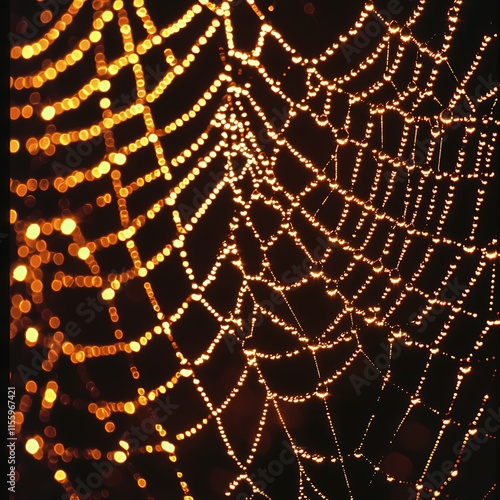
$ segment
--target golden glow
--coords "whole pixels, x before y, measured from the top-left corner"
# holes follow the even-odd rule
[[[118,463],[123,463],[126,461],[127,457],[127,455],[122,451],[115,451],[113,455],[113,460],[117,462]]]
[[[19,265],[14,269],[13,274],[14,279],[18,281],[24,281],[27,275],[28,271],[27,267],[24,265]]]
[[[27,341],[31,344],[36,344],[37,340],[38,340],[39,332],[33,327],[28,327],[25,333],[25,337]]]
[[[126,413],[131,414],[135,413],[135,407],[133,403],[129,402],[127,402],[124,408]]]
[[[115,154],[112,158],[110,156],[110,160],[114,163],[118,165],[123,165],[126,163],[127,159],[125,155],[121,153],[117,153],[119,154]]]
[[[53,119],[56,113],[56,111],[54,107],[52,106],[46,106],[42,111],[41,115],[44,120],[49,121]]]
[[[66,235],[70,235],[75,230],[76,226],[76,222],[72,219],[66,219],[62,222],[61,227],[61,232]]]
[[[115,291],[111,288],[106,288],[102,293],[102,297],[103,299],[108,301],[113,299],[115,295]]]
[[[86,260],[90,255],[90,251],[87,247],[83,247],[78,250],[78,257],[83,260]]]
[[[66,481],[67,477],[66,472],[62,470],[57,470],[54,475],[54,477],[58,482],[62,482]]]
[[[29,225],[26,231],[26,237],[31,240],[33,240],[37,239],[40,234],[40,227],[38,224],[34,223]]]
[[[16,139],[11,139],[10,142],[10,152],[12,153],[16,153],[18,152],[20,148],[20,144],[18,140]]]
[[[175,446],[171,443],[167,441],[162,441],[161,444],[162,449],[167,452],[170,453],[174,453],[175,449]]]
[[[120,441],[119,442],[120,446],[121,446],[126,450],[130,449],[129,448],[129,443],[126,441],[122,440]]]
[[[25,445],[25,448],[27,452],[33,455],[37,453],[40,448],[39,442],[35,439],[33,438],[29,438],[31,439],[28,439]]]

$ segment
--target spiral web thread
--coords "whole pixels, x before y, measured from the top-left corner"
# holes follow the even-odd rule
[[[14,161],[23,151],[49,159],[73,144],[104,136],[105,153],[76,170],[56,176],[40,168],[35,179],[12,179],[12,220],[19,254],[13,265],[11,343],[21,342],[27,351],[44,345],[48,351],[41,377],[22,382],[15,367],[12,378],[23,387],[16,419],[28,466],[35,459],[47,465],[47,482],[61,483],[57,491],[78,498],[69,466],[74,460],[112,460],[116,467],[127,467],[134,479],[134,498],[148,492],[148,473],[133,466],[133,454],[168,455],[184,498],[194,497],[187,463],[178,460],[179,449],[213,423],[236,472],[226,485],[226,495],[246,483],[256,497],[273,498],[249,474],[272,414],[295,452],[298,478],[297,498],[330,498],[315,481],[311,469],[328,462],[341,473],[340,498],[357,498],[349,464],[358,460],[369,467],[368,477],[415,488],[417,499],[425,491],[424,476],[438,467],[436,459],[450,428],[459,433],[463,451],[484,419],[492,388],[483,386],[472,418],[462,422],[452,416],[467,376],[492,367],[491,339],[496,326],[494,296],[497,239],[481,230],[486,204],[494,178],[492,166],[498,123],[493,114],[498,101],[496,85],[474,100],[469,97],[482,70],[482,58],[494,46],[497,37],[485,35],[465,75],[456,75],[446,57],[460,26],[462,2],[454,1],[447,11],[447,25],[440,49],[432,50],[411,33],[430,2],[420,1],[403,25],[385,22],[371,2],[365,5],[355,25],[315,59],[303,58],[268,22],[253,0],[246,1],[261,25],[257,44],[251,52],[237,49],[230,5],[198,1],[169,26],[158,26],[142,0],[121,2],[74,0],[38,40],[11,49],[13,61],[32,60],[31,74],[11,77],[13,121],[25,123],[22,136],[10,138]],[[170,431],[168,419],[132,454],[118,436],[113,447],[74,448],[60,441],[58,431],[50,422],[60,404],[86,414],[114,437],[115,426],[187,382],[204,404],[207,414],[182,430]],[[377,366],[361,335],[366,327],[384,332],[392,356],[395,344],[416,350],[426,359],[416,385],[411,390],[393,379],[392,359],[375,385],[378,395],[355,448],[345,450],[334,419],[336,381],[362,374],[359,363],[365,359]],[[388,473],[383,454],[375,458],[363,448],[387,389],[400,391],[406,405],[395,424],[389,448],[409,417],[418,409],[438,417],[434,443],[415,480],[403,480]],[[61,331],[66,318],[54,314],[54,303],[69,290],[78,288],[103,295],[110,321],[97,346],[82,336],[74,341]],[[152,105],[210,49],[215,38],[226,43],[216,77],[200,95],[187,95],[191,108],[167,123]],[[208,274],[195,273],[186,243],[221,195],[228,192],[234,205],[228,229]],[[236,339],[244,324],[244,303],[249,297],[254,320],[242,344],[245,361],[236,383],[226,387],[226,398],[215,402],[201,374],[218,350],[227,351],[227,338]],[[223,420],[249,378],[256,376],[265,393],[248,452],[235,451]],[[333,444],[329,451],[308,448],[295,437],[283,407],[291,403],[300,407],[315,399],[322,406]],[[268,381],[261,365],[306,355],[315,365],[313,389],[299,394],[279,393]],[[136,279],[144,287],[157,320],[152,327],[125,340],[118,292]],[[103,400],[92,376],[90,361],[104,363],[126,352],[131,368],[119,380],[137,388],[136,397],[126,400]],[[133,360],[153,348],[155,336],[166,336],[175,353],[174,375],[156,387],[141,386],[141,372]],[[310,335],[294,305],[294,292],[320,284],[335,312],[320,335]],[[191,288],[175,312],[165,313],[151,279],[175,253]],[[366,25],[377,14],[385,28],[375,42],[346,73],[329,79],[321,72]],[[194,333],[182,328],[182,317],[197,303],[219,323],[218,332],[196,357],[185,354],[181,339]],[[101,190],[84,204],[61,215],[21,216],[43,192],[71,198],[72,191],[94,182]],[[306,117],[317,129],[330,134],[331,156],[326,163],[316,164],[295,143],[289,133],[298,117]],[[304,68],[306,94],[300,101],[290,98],[261,56],[272,43],[293,68]],[[273,250],[286,236],[315,266],[294,282],[283,281],[272,257]],[[93,51],[95,55],[95,75],[86,75],[79,91],[48,103],[43,91]],[[448,359],[454,368],[454,386],[441,409],[426,400],[424,388],[435,359]],[[180,203],[198,177],[222,157],[225,171],[203,203],[185,217]],[[231,311],[222,313],[206,296],[220,269],[228,265],[241,276]],[[150,257],[136,245],[136,237],[161,214],[168,213],[177,234]],[[278,128],[254,94],[254,81],[241,82],[235,68],[251,68],[255,76],[289,111]],[[215,102],[208,126],[174,157],[162,144],[162,137],[178,134]],[[252,343],[258,318],[282,331],[292,347],[269,353]],[[122,226],[94,238],[86,237],[85,224],[92,211],[115,206]],[[74,130],[60,130],[51,122],[99,98],[101,117]],[[65,361],[74,365],[88,390],[85,405],[60,389],[59,368]],[[133,71],[138,99],[119,112],[110,109],[119,75],[127,69]],[[146,89],[143,57],[159,46],[170,68],[153,89]],[[71,51],[57,42],[72,29],[85,9],[95,10],[88,36]],[[132,217],[127,200],[163,178],[168,188],[164,197],[149,200],[147,209]],[[104,272],[99,253],[116,245],[124,245],[133,263],[121,272]],[[261,267],[249,272],[236,233],[244,226],[259,245]],[[185,56],[177,58],[168,45],[200,17],[204,28]],[[278,169],[286,154],[309,176],[299,190],[285,187]],[[465,220],[467,237],[454,237],[449,227],[464,188],[474,194]],[[253,219],[252,206],[260,204],[279,216],[280,222],[273,234],[265,236]],[[141,116],[146,133],[118,148],[114,130]],[[124,44],[122,56],[109,60],[105,53],[105,26],[117,24]],[[328,245],[319,260],[294,223],[298,215]],[[466,353],[454,352],[453,340],[464,317],[474,321]],[[423,337],[416,332],[436,306],[441,306],[438,331]],[[253,285],[276,292],[284,305],[270,310],[264,306]],[[322,355],[342,347],[350,352],[334,371],[321,362]],[[136,156],[146,148],[155,154],[156,164],[135,176]],[[443,74],[454,79],[454,91],[441,103],[434,86]],[[461,474],[460,454],[437,491],[444,493]],[[330,117],[339,97],[347,103],[342,123],[336,127]],[[271,141],[265,148],[249,115],[257,117]],[[328,270],[328,263],[342,255],[348,262],[336,275]],[[464,286],[455,295],[442,293],[464,268],[459,280]],[[63,56],[41,64],[41,56],[57,47]],[[39,418],[39,432],[24,433],[24,423]],[[440,277],[429,287],[420,278],[431,269]],[[355,289],[343,285],[358,272],[366,272]],[[74,275],[68,265],[79,258],[86,270]],[[452,110],[467,101],[472,112],[461,116]],[[51,250],[52,237],[65,240],[64,250]],[[425,100],[433,101],[435,113],[421,112]],[[251,179],[251,195],[247,197],[239,184]],[[386,146],[392,133],[399,136],[397,149]],[[131,28],[130,16],[143,25],[142,34]],[[417,242],[425,248],[416,261],[412,252]],[[471,297],[479,293],[483,302],[479,311]],[[354,112],[362,108],[367,116],[363,124]],[[394,83],[405,71],[407,85]],[[417,146],[425,137],[430,141],[424,151]],[[45,133],[29,134],[45,122]],[[334,200],[342,204],[337,213],[329,204]],[[380,100],[380,96],[390,88],[390,99]],[[482,497],[491,498],[495,484]],[[419,311],[409,323],[410,312]]]

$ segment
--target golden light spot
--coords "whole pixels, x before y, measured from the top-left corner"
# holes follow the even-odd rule
[[[130,343],[130,347],[133,352],[139,352],[141,348],[141,347],[140,343],[136,342],[137,341],[133,341]]]
[[[26,331],[25,333],[25,337],[27,341],[33,344],[35,344],[36,343],[38,339],[39,333],[34,327],[29,327]]]
[[[22,281],[26,278],[28,270],[26,266],[24,265],[19,265],[14,269],[13,274],[14,279],[18,281]]]
[[[48,106],[44,108],[41,113],[41,116],[44,120],[49,121],[53,119],[56,113],[56,111],[54,107],[52,106]]]
[[[111,87],[109,80],[104,80],[99,83],[99,91],[104,92],[108,92]]]
[[[106,288],[106,290],[103,290],[102,294],[101,295],[104,300],[112,300],[115,295],[115,291],[111,288]]]
[[[131,402],[127,402],[124,407],[125,412],[129,414],[134,414],[135,412],[135,407],[133,403]]]
[[[11,139],[10,142],[10,152],[12,153],[16,153],[19,151],[20,145],[19,141],[16,139]]]
[[[49,388],[45,391],[45,393],[44,398],[47,402],[52,403],[57,399],[57,395],[53,389]]]
[[[120,440],[119,443],[120,446],[126,450],[130,449],[129,448],[129,444],[128,442],[124,440]]]
[[[108,422],[105,424],[105,428],[106,432],[110,433],[114,431],[115,429],[115,424],[112,422]]]
[[[76,222],[72,219],[67,218],[63,221],[60,228],[61,232],[66,235],[69,235],[75,230],[76,226]]]
[[[65,342],[62,347],[62,350],[64,354],[68,355],[74,352],[74,345],[70,342]]]
[[[90,251],[87,247],[83,247],[78,250],[78,257],[83,260],[85,260],[89,257],[91,252]]]
[[[101,38],[101,32],[97,31],[92,31],[89,36],[89,40],[93,43],[97,43]]]
[[[29,438],[25,445],[25,448],[27,452],[33,455],[37,453],[40,448],[40,444],[39,443],[36,439],[32,438]]]
[[[34,53],[33,48],[29,45],[25,45],[22,50],[22,57],[26,59],[33,57]]]
[[[74,353],[74,358],[76,362],[82,363],[85,359],[85,354],[83,351],[79,351]]]
[[[123,165],[126,163],[127,159],[126,155],[125,155],[122,153],[118,153],[113,155],[110,155],[110,159],[112,163],[114,163],[118,165]]]
[[[26,237],[29,239],[34,240],[39,236],[41,231],[39,225],[35,223],[29,225],[26,231]]]
[[[169,453],[173,453],[175,450],[175,446],[171,443],[167,441],[162,441],[161,445],[162,449]]]
[[[118,463],[123,463],[126,461],[127,457],[126,453],[122,451],[115,451],[113,455],[113,460]]]
[[[54,478],[59,482],[64,482],[67,478],[65,471],[61,470],[57,470],[54,475]]]

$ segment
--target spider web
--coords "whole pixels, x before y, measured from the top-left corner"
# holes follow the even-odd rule
[[[73,1],[62,13],[46,16],[45,35],[13,49],[12,108],[13,197],[11,219],[17,244],[12,276],[11,378],[21,394],[15,422],[22,446],[17,473],[19,494],[81,498],[219,498],[431,498],[492,498],[496,491],[492,470],[484,473],[496,437],[489,431],[478,450],[470,447],[494,408],[492,380],[495,376],[493,339],[497,326],[495,284],[497,242],[492,217],[495,176],[492,167],[497,136],[497,83],[488,78],[497,35],[482,33],[462,71],[455,71],[453,48],[462,32],[467,2],[411,2],[398,20],[388,20],[372,2],[362,6],[357,20],[315,57],[304,57],[274,26],[260,2],[177,5],[167,15],[156,2]],[[361,51],[354,41],[376,18],[380,30]],[[443,22],[441,32],[424,38],[425,18],[438,12]],[[93,487],[89,478],[103,462],[111,464],[111,474],[102,474]],[[253,29],[256,35],[249,46],[238,33]],[[466,490],[467,481],[479,473],[485,478]],[[289,466],[279,459],[286,448],[293,458]],[[32,364],[37,352],[44,352],[38,366]]]

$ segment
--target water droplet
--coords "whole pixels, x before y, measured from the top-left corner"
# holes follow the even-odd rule
[[[412,170],[416,167],[415,162],[413,159],[407,159],[405,163],[406,165],[407,170],[411,171]]]
[[[441,128],[437,126],[433,126],[431,129],[431,133],[432,137],[437,138],[442,134],[442,132]]]
[[[336,136],[336,140],[339,145],[346,145],[349,139],[349,135],[345,129],[341,129],[337,132]]]
[[[453,113],[452,111],[448,109],[444,109],[440,114],[439,119],[440,117],[440,121],[444,124],[449,124],[452,122],[453,118]]]
[[[317,117],[317,121],[318,125],[322,126],[326,126],[329,122],[328,117],[326,114],[322,114]]]
[[[404,42],[408,42],[411,38],[411,30],[406,26],[404,26],[401,30],[400,37],[401,35],[401,40]]]
[[[488,245],[486,249],[486,257],[489,259],[495,259],[497,256],[497,250],[495,246],[496,245],[490,244],[492,245]]]
[[[425,176],[427,176],[431,174],[432,172],[432,167],[428,164],[424,164],[421,169],[421,173]]]
[[[281,146],[285,145],[286,141],[284,136],[282,135],[284,134],[278,134],[276,141],[276,145],[277,144]]]
[[[401,276],[398,270],[396,269],[395,269],[391,271],[390,275],[390,279],[391,283],[396,284],[400,282],[401,280]]]
[[[398,32],[400,28],[398,23],[396,23],[398,22],[394,20],[390,22],[389,27],[389,32],[392,34],[394,34]]]
[[[364,318],[366,322],[366,323],[370,324],[375,322],[376,318],[376,317],[375,313],[371,312],[370,312],[366,314]]]
[[[326,391],[316,391],[316,396],[322,399],[326,399],[329,395],[330,394]]]

